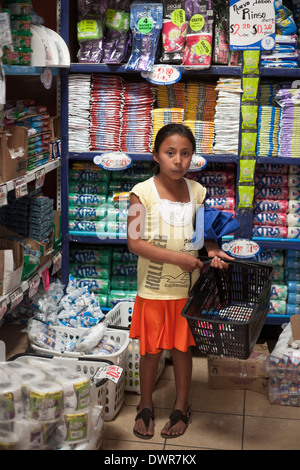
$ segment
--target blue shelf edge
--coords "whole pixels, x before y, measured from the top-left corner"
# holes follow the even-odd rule
[[[279,249],[293,249],[300,250],[300,239],[275,238],[256,237],[252,237],[252,240],[258,242],[258,243],[261,247]]]
[[[68,154],[69,160],[77,160],[92,161],[95,156],[106,152],[99,150],[99,151],[77,152],[69,152]],[[208,154],[200,154],[209,162],[223,162],[227,163],[231,162],[236,163],[238,159],[237,155],[225,155],[212,154],[214,155]],[[132,161],[153,161],[152,153],[140,153],[124,152],[134,160]]]
[[[4,71],[5,75],[30,75],[34,76],[35,75],[37,76],[41,75],[45,68],[47,67],[44,66],[35,66],[15,65],[4,65]],[[58,74],[58,67],[48,67],[46,68],[50,68],[53,76],[59,75]]]

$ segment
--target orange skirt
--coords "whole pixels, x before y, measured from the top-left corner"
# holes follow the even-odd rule
[[[130,330],[130,338],[135,338],[140,340],[140,354],[144,355],[147,353],[154,354],[159,353],[162,349],[169,350],[175,348],[183,352],[187,351],[188,347],[196,344],[195,343],[187,321],[181,314],[183,308],[186,303],[187,299],[165,300],[160,300],[146,299],[142,298],[137,295],[135,301]]]

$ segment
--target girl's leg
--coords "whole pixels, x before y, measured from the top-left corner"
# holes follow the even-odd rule
[[[140,412],[144,409],[147,408],[152,411],[153,407],[152,396],[155,386],[159,362],[161,353],[155,354],[151,354],[145,353],[147,354],[140,357],[140,386],[141,396],[139,405],[138,409]],[[150,419],[150,423],[147,431],[142,417],[135,422],[134,430],[138,433],[144,435],[153,435],[154,431],[154,424],[152,419]]]
[[[174,409],[179,409],[185,416],[189,407],[188,403],[191,379],[192,375],[192,355],[189,348],[185,353],[179,350],[174,348],[172,351],[173,364],[175,380],[176,392],[177,394]],[[179,435],[183,434],[187,426],[188,425],[181,420],[179,420],[177,424],[176,424],[170,428],[170,421],[168,421],[162,431],[163,434],[172,435]]]

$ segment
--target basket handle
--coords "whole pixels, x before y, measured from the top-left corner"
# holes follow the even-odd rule
[[[268,279],[270,279],[272,274],[274,270],[274,267],[264,263],[252,261],[246,260],[248,261],[237,259],[231,260],[220,257],[220,259],[224,260],[226,263],[234,265],[245,266],[251,266],[266,269],[267,267],[270,271],[269,272]],[[205,265],[211,263],[211,262],[213,258],[204,256],[200,256],[199,258]]]

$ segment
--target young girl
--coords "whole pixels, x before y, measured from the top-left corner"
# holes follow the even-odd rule
[[[171,350],[173,362],[176,390],[176,402],[168,421],[161,432],[162,437],[176,437],[182,435],[186,430],[190,413],[188,399],[192,370],[192,358],[189,346],[195,345],[187,320],[180,314],[188,298],[189,289],[198,277],[203,263],[197,258],[199,252],[191,245],[196,211],[205,198],[206,190],[202,185],[184,177],[188,171],[196,145],[193,134],[189,128],[180,124],[168,124],[159,130],[155,140],[153,157],[159,166],[159,173],[153,177],[134,186],[131,193],[128,217],[127,243],[129,250],[138,255],[138,293],[134,306],[130,332],[130,337],[140,339],[140,387],[141,395],[133,431],[136,436],[149,440],[154,434],[154,412],[152,398],[156,380],[159,361],[162,350]],[[209,257],[213,258],[211,265],[217,268],[227,267],[226,263],[218,257],[232,259],[218,247],[215,241],[209,240],[204,242]]]

